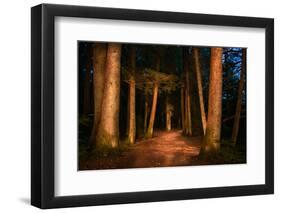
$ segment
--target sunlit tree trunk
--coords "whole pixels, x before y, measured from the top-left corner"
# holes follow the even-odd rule
[[[232,141],[235,145],[237,141],[237,135],[238,137],[240,118],[242,105],[242,101],[243,89],[245,80],[246,64],[246,51],[245,47],[242,51],[242,63],[240,75],[240,79],[238,89],[237,99],[236,110],[234,121],[233,129],[232,134]]]
[[[217,154],[220,148],[221,125],[222,107],[222,56],[223,48],[211,48],[210,74],[209,92],[208,107],[208,116],[206,129],[206,133],[204,137],[203,142],[201,149],[200,156],[207,157],[212,156]]]
[[[120,93],[120,70],[121,48],[121,44],[115,43],[108,43],[105,71],[104,87],[104,91],[101,112],[100,122],[97,131],[96,140],[96,144],[97,148],[103,149],[110,148],[114,148],[118,146],[119,136],[119,115]]]
[[[190,89],[190,82],[189,75],[188,58],[188,54],[186,51],[184,55],[185,63],[185,84],[186,82],[185,91],[185,125],[186,131],[185,129],[185,134],[191,136],[192,134],[192,130],[191,113],[191,106]]]
[[[153,135],[153,130],[155,117],[156,111],[157,102],[158,94],[159,87],[158,82],[155,81],[153,87],[153,94],[151,110],[149,123],[146,137],[151,138]],[[158,52],[156,63],[156,69],[159,73],[160,69],[160,55]]]
[[[185,97],[184,93],[185,95],[185,89],[183,85],[181,88],[181,122],[183,133],[185,130]]]
[[[169,131],[171,130],[171,125],[172,109],[172,105],[170,104],[168,96],[166,98],[166,130]]]
[[[86,116],[89,114],[90,110],[90,76],[91,66],[91,62],[90,53],[87,59],[86,66],[86,70],[84,82],[84,93],[83,110],[83,115]],[[91,50],[91,48],[89,48],[89,53]]]
[[[133,47],[131,48],[130,59],[130,68],[129,87],[129,95],[128,99],[129,103],[129,110],[128,129],[128,141],[131,145],[132,144],[135,142],[136,131],[136,127],[135,102],[135,78],[136,60],[136,51],[135,47]]]
[[[206,129],[206,118],[204,102],[203,90],[202,83],[202,79],[200,63],[199,56],[199,49],[197,48],[193,48],[194,58],[195,63],[195,67],[197,82],[198,89],[199,101],[200,106],[201,118],[204,135],[205,135]]]
[[[97,43],[93,45],[92,53],[93,51],[92,57],[93,71],[94,69],[93,78],[93,87],[92,85],[93,90],[92,94],[93,94],[94,103],[93,110],[94,114],[94,118],[93,125],[90,138],[90,142],[93,143],[95,142],[95,137],[97,128],[100,121],[101,113],[101,108],[103,96],[104,84],[104,79],[105,67],[107,51],[107,44],[103,43]]]
[[[150,138],[153,136],[153,131],[154,123],[156,112],[157,101],[158,95],[158,91],[159,87],[157,82],[154,83],[153,92],[153,96],[151,110],[149,123],[147,133],[147,137]]]

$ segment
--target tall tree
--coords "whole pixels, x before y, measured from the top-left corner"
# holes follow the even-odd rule
[[[191,136],[192,134],[192,130],[191,113],[191,105],[190,88],[190,84],[189,67],[189,58],[188,49],[185,49],[184,47],[184,57],[185,81],[185,125],[186,131],[185,129],[185,134]]]
[[[223,48],[211,48],[210,69],[209,91],[208,110],[208,116],[206,129],[206,133],[204,137],[202,146],[200,151],[200,155],[204,157],[208,157],[217,154],[220,148],[221,125],[222,107],[222,56]]]
[[[104,91],[101,112],[100,122],[97,130],[96,139],[96,144],[97,148],[102,148],[100,149],[109,148],[114,148],[118,146],[119,138],[119,115],[120,93],[120,72],[121,50],[121,44],[117,43],[108,43],[105,71],[104,87]]]
[[[203,90],[202,83],[202,78],[200,62],[199,49],[200,48],[193,48],[194,59],[195,65],[196,76],[197,80],[198,92],[200,108],[201,116],[201,120],[204,134],[205,136],[206,128],[206,118],[204,102]]]
[[[104,84],[104,77],[105,67],[107,52],[107,44],[105,43],[98,43],[94,44],[92,49],[93,53],[92,61],[93,67],[93,90],[94,108],[93,110],[94,114],[94,118],[93,125],[90,138],[90,142],[93,143],[95,142],[95,137],[97,128],[100,121],[101,115],[101,108],[103,96]]]
[[[181,118],[182,130],[185,131],[185,89],[183,85],[181,87],[181,101],[180,99],[181,105]]]
[[[158,82],[155,82],[154,85],[153,90],[153,94],[151,110],[149,122],[147,133],[147,137],[150,138],[153,136],[153,131],[154,123],[156,112],[157,101],[158,95],[158,91],[159,87]]]
[[[153,96],[151,110],[149,123],[147,133],[147,137],[150,138],[153,136],[153,131],[155,116],[156,112],[157,100],[158,96],[159,84],[157,80],[155,80],[153,84]],[[159,72],[160,72],[160,62],[161,58],[160,57],[160,53],[157,54],[156,65],[156,71]]]
[[[136,124],[135,105],[135,90],[136,84],[135,80],[136,60],[136,50],[135,46],[133,46],[131,47],[130,56],[130,64],[129,83],[129,87],[128,100],[129,104],[128,105],[129,111],[128,116],[129,114],[128,123],[128,141],[131,145],[132,144],[135,142],[136,130]]]
[[[173,112],[173,107],[171,103],[170,102],[169,98],[169,94],[167,94],[166,99],[166,107],[165,105],[166,109],[165,107],[166,115],[166,130],[169,131],[171,130],[172,126],[172,122],[171,120]]]
[[[144,134],[146,134],[147,130],[148,114],[149,110],[148,97],[148,93],[147,88],[145,85],[144,92],[145,97],[144,110]]]
[[[238,85],[237,99],[236,110],[235,115],[233,128],[232,135],[232,141],[235,145],[237,141],[237,135],[238,137],[240,119],[242,104],[242,99],[244,84],[245,80],[246,64],[246,50],[244,47],[242,50],[242,63],[240,75],[239,86]]]

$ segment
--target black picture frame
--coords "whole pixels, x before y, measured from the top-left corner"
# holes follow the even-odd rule
[[[115,204],[147,202],[220,197],[270,194],[274,193],[274,20],[269,18],[262,18],[216,15],[171,12],[121,9],[95,7],[42,4],[31,8],[31,11],[31,107],[31,204],[43,209],[50,208],[70,207]],[[63,196],[57,197],[54,194],[55,185],[54,156],[55,113],[54,62],[54,21],[56,16],[70,17],[93,18],[170,23],[195,24],[206,25],[231,26],[257,28],[264,28],[266,33],[265,63],[265,92],[266,96],[265,121],[265,184],[258,185],[232,186],[192,189],[185,189],[121,193],[104,194]]]

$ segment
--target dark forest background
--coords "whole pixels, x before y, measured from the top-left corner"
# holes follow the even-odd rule
[[[130,144],[138,143],[138,140],[153,137],[156,131],[183,130],[182,134],[188,136],[204,136],[204,129],[198,83],[200,80],[202,88],[202,98],[207,120],[208,114],[208,103],[209,99],[211,51],[211,47],[202,47],[167,45],[125,44],[121,44],[120,59],[120,97],[118,126],[118,144]],[[246,49],[234,47],[223,47],[221,60],[222,68],[222,80],[221,127],[220,142],[221,146],[230,145],[240,152],[244,156],[238,162],[246,162],[246,68],[242,70],[246,63],[243,59],[243,54],[246,54]],[[95,89],[94,85],[95,67],[94,54],[97,53],[94,49],[98,43],[88,42],[78,42],[78,57],[79,65],[78,69],[79,85],[78,99],[79,101],[79,159],[84,159],[89,158],[90,153],[98,154],[92,150],[97,150],[96,142],[92,143],[94,119],[95,119]],[[133,135],[133,142],[129,139],[130,129],[129,131],[130,86],[131,78],[134,82],[135,92],[135,132]],[[152,134],[149,134],[149,124],[155,90],[155,81],[158,86],[157,102]],[[182,105],[183,102],[187,103],[185,99],[186,89],[186,73],[188,73],[189,112],[184,111],[187,105]],[[235,136],[234,123],[238,121],[238,130]],[[237,117],[237,106],[240,105],[239,119]],[[189,115],[190,119],[190,123],[185,121],[185,117]],[[239,92],[239,85],[243,85]],[[241,83],[241,74],[244,79]],[[199,72],[201,80],[197,77]],[[105,156],[110,155],[108,151]],[[132,65],[134,70],[132,75]],[[104,146],[101,150],[104,152]]]

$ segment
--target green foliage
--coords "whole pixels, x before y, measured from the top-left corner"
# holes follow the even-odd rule
[[[79,116],[79,140],[78,147],[79,161],[82,160],[80,161],[86,160],[88,156],[89,142],[89,138],[91,131],[92,120],[90,117],[86,116]]]
[[[89,117],[87,116],[80,116],[79,119],[79,125],[86,126],[88,126],[89,125],[91,121]]]
[[[153,69],[149,68],[145,68],[144,70],[138,70],[133,77],[135,79],[136,83],[136,88],[141,90],[145,90],[147,94],[152,94],[153,92],[153,87],[156,82],[159,86],[159,92],[161,93],[165,92],[166,93],[170,93],[175,90],[181,86],[181,83],[176,75],[172,74],[168,74],[163,72],[159,72]],[[131,80],[132,76],[128,68],[126,67],[122,67],[122,76],[123,80],[127,83]]]
[[[79,143],[88,143],[89,136],[91,131],[92,120],[93,119],[87,116],[85,116],[81,115],[83,116],[79,116]]]

